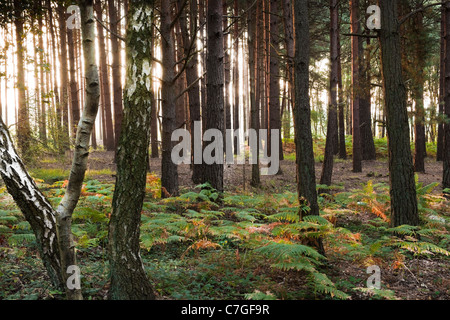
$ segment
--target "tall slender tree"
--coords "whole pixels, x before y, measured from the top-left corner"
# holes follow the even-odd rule
[[[223,11],[222,3],[218,1],[208,1],[207,6],[207,59],[206,64],[207,80],[206,84],[207,90],[207,104],[205,118],[205,130],[213,129],[218,130],[223,134],[224,129],[224,54],[222,21]],[[209,182],[214,189],[223,192],[223,158],[222,161],[215,161],[210,164],[204,163],[204,167],[203,182]],[[214,141],[203,141],[203,145],[204,149],[213,147],[214,158],[218,159],[222,156],[216,152],[221,152],[223,148],[219,148],[220,142],[212,139]]]
[[[167,1],[162,1],[161,7],[162,64],[163,69],[161,95],[162,111],[162,161],[161,168],[162,172],[161,179],[162,197],[178,195],[178,173],[177,166],[172,160],[171,156],[174,145],[172,141],[172,134],[176,128],[176,97],[174,93],[176,81],[175,68],[175,52],[173,28],[175,24],[172,18],[172,5]]]
[[[110,29],[111,30],[110,34],[111,50],[112,59],[111,68],[112,72],[113,98],[114,120],[114,134],[116,149],[118,144],[121,130],[121,126],[123,114],[122,95],[121,70],[120,63],[120,47],[118,35],[119,33],[119,22],[117,8],[115,0],[108,0],[108,6]]]
[[[319,208],[317,196],[314,159],[312,134],[311,127],[311,114],[309,94],[309,69],[310,49],[308,1],[302,0],[295,0],[294,4],[295,20],[295,48],[296,48],[294,61],[295,65],[295,96],[294,111],[295,133],[296,152],[297,186],[301,219],[305,215],[319,215]],[[320,253],[325,253],[321,239],[317,239],[315,245],[318,249]],[[310,210],[301,210],[306,207]]]
[[[445,2],[445,54],[444,58],[445,90],[444,95],[445,99],[444,108],[444,113],[446,117],[444,125],[444,131],[443,166],[443,180],[442,184],[444,189],[450,188],[450,2]]]
[[[120,137],[117,156],[117,173],[116,186],[113,197],[111,218],[109,228],[109,248],[111,272],[111,283],[109,294],[111,299],[123,300],[154,299],[155,294],[149,282],[140,257],[140,223],[142,206],[145,195],[146,176],[148,159],[148,148],[150,140],[150,115],[152,106],[151,89],[147,87],[148,79],[151,75],[151,66],[152,62],[151,49],[153,6],[153,0],[147,1],[130,1],[129,6],[129,16],[126,34],[126,84],[124,90],[124,110],[122,130]]]
[[[111,151],[115,150],[114,133],[112,118],[111,105],[111,95],[109,83],[109,79],[108,65],[105,42],[104,29],[100,22],[98,22],[102,20],[102,4],[100,0],[96,0],[94,6],[96,14],[97,20],[98,18],[97,27],[99,48],[100,78],[102,91],[102,95],[101,104],[104,115],[105,130],[103,139],[106,150]]]
[[[17,128],[18,148],[24,157],[28,158],[29,154],[28,154],[30,145],[31,131],[29,116],[29,111],[27,103],[26,94],[25,71],[25,64],[26,48],[24,45],[25,32],[24,34],[24,12],[21,1],[17,0],[14,0],[13,4],[14,6],[14,15],[15,17],[14,21],[16,38],[17,52],[17,81],[16,85],[18,89],[18,121]]]
[[[397,226],[405,224],[412,225],[417,225],[419,222],[416,191],[412,158],[410,147],[410,141],[407,108],[406,103],[406,89],[402,74],[401,54],[400,47],[398,13],[397,8],[398,4],[398,0],[379,0],[381,12],[381,28],[379,32],[379,37],[381,48],[382,69],[387,123],[387,131],[389,155],[389,161],[391,208],[391,222],[392,226]]]
[[[361,63],[359,55],[360,51],[360,39],[356,35],[360,33],[360,27],[359,0],[350,0],[350,8],[351,12],[350,16],[351,22],[351,32],[355,35],[351,37],[351,48],[352,70],[352,123],[353,149],[353,172],[362,172],[362,156],[361,145],[360,122],[360,94],[359,90],[360,78],[360,63]]]
[[[330,28],[330,59],[331,63],[330,78],[329,93],[330,101],[328,109],[328,115],[327,134],[324,159],[322,173],[320,181],[320,184],[331,185],[334,159],[334,152],[336,145],[335,141],[336,141],[337,116],[338,98],[337,100],[338,86],[338,61],[339,57],[338,42],[338,21],[339,13],[338,8],[339,0],[330,0],[330,15],[331,19]]]

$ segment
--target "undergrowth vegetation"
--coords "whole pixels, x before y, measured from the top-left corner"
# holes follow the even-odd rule
[[[156,174],[148,174],[145,201],[141,217],[141,236],[142,256],[146,270],[160,298],[176,299],[405,299],[404,291],[398,290],[391,278],[413,279],[423,295],[435,298],[450,298],[450,292],[447,283],[436,281],[426,288],[420,284],[427,271],[419,266],[424,263],[442,266],[448,273],[450,242],[450,217],[449,202],[444,198],[431,192],[438,184],[424,185],[417,182],[421,223],[420,227],[402,226],[393,229],[389,225],[389,193],[387,185],[368,182],[359,189],[344,193],[338,186],[318,186],[323,193],[319,196],[321,216],[309,216],[299,221],[299,210],[309,210],[298,206],[296,193],[226,193],[221,196],[207,184],[198,186],[177,197],[160,199],[160,181]],[[64,294],[52,290],[37,254],[35,239],[29,226],[3,186],[0,192],[0,299],[61,299]],[[73,229],[81,268],[83,295],[89,299],[105,299],[108,282],[107,235],[114,185],[91,178],[83,186],[81,200],[73,216]],[[66,181],[59,179],[61,172],[35,172],[35,180],[54,206],[63,198]],[[368,289],[366,268],[372,265],[380,266],[383,275],[380,289]],[[326,257],[306,244],[321,237],[325,246]]]

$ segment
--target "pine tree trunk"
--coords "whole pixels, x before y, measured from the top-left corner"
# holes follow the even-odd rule
[[[100,77],[102,92],[102,109],[104,113],[105,130],[103,139],[104,141],[104,145],[107,151],[111,151],[115,150],[114,128],[113,127],[111,105],[111,95],[109,83],[109,77],[104,32],[103,27],[98,21],[97,26],[99,49]],[[94,6],[97,18],[102,22],[102,15],[101,0],[95,0],[95,6]]]
[[[206,86],[207,88],[207,101],[206,114],[204,120],[206,121],[205,130],[212,129],[218,130],[223,134],[224,130],[224,54],[222,22],[223,10],[221,1],[208,1],[207,6],[207,60],[206,64],[207,80]],[[220,192],[223,192],[223,160],[222,163],[203,164],[204,170],[203,182],[209,182],[213,188]],[[215,145],[219,142],[214,140],[210,142],[204,141],[204,148]],[[216,152],[221,148],[215,148]]]
[[[67,32],[68,48],[69,62],[70,84],[70,95],[71,99],[70,106],[70,127],[70,131],[73,136],[77,135],[76,134],[77,128],[80,118],[79,108],[78,90],[78,86],[76,77],[75,62],[76,61],[75,48],[74,29],[68,28]]]
[[[231,129],[231,104],[230,100],[231,92],[230,88],[231,78],[231,62],[229,44],[229,36],[228,32],[223,36],[224,54],[224,112],[225,110],[224,118],[225,122],[224,129]],[[228,11],[228,7],[227,0],[222,0],[223,10],[223,30],[226,30],[228,26],[228,17],[227,19]],[[227,132],[224,130],[225,134],[223,136],[223,149],[225,153],[227,148],[226,142],[227,140]]]
[[[200,91],[198,71],[198,58],[196,42],[197,42],[197,35],[195,34],[198,28],[197,25],[197,0],[190,0],[190,4],[189,33],[188,31],[187,22],[188,20],[185,14],[180,15],[180,25],[185,58],[189,55],[191,56],[186,67],[186,73],[189,101],[189,115],[190,123],[189,123],[191,135],[191,146],[194,147],[194,143],[201,143],[195,140],[194,131],[194,123],[200,120]],[[202,168],[201,164],[195,164],[191,165],[193,170],[192,179],[194,183],[199,183],[201,180]],[[182,0],[178,0],[179,7],[180,9]]]
[[[361,60],[360,66],[361,94],[359,115],[360,119],[361,150],[362,156],[362,160],[376,160],[376,151],[373,137],[372,128],[371,103],[371,98],[370,53],[370,38],[367,38],[367,47],[364,49],[362,40],[360,43],[359,56]],[[367,28],[366,32],[371,32]]]
[[[70,148],[69,141],[70,141],[69,134],[69,121],[68,112],[69,86],[68,71],[67,58],[68,60],[67,51],[67,36],[66,13],[66,8],[62,4],[58,4],[58,12],[60,35],[60,62],[61,88],[60,109],[60,113],[62,117],[62,123],[61,129],[58,133],[59,137],[58,138],[59,152],[63,153]],[[58,121],[61,121],[59,118]]]
[[[29,154],[28,154],[30,145],[31,131],[29,119],[29,115],[26,97],[25,70],[25,63],[26,49],[23,44],[24,32],[24,25],[23,10],[21,1],[17,0],[14,0],[14,14],[16,18],[14,20],[16,39],[17,51],[17,81],[16,85],[18,89],[18,117],[17,130],[18,148],[24,158],[28,158]]]
[[[278,55],[280,39],[279,34],[279,6],[277,0],[270,0],[270,15],[269,19],[270,33],[270,57],[269,55],[270,63],[269,101],[269,120],[268,143],[268,154],[272,154],[272,152],[278,153],[280,161],[283,159],[283,155],[281,143],[279,143],[279,149],[273,149],[271,143],[271,130],[281,130],[280,107],[280,84],[279,80],[280,74],[279,60]]]
[[[446,121],[444,124],[444,137],[443,160],[443,180],[442,184],[444,189],[450,188],[450,120],[449,122],[450,116],[450,2],[445,3],[445,56],[444,61],[445,87],[444,98],[445,96],[444,113],[446,116]]]
[[[339,129],[338,127],[339,143],[339,158],[346,160],[347,156],[345,136],[345,116],[344,111],[346,102],[344,96],[342,79],[341,46],[339,32],[338,30],[338,123]],[[338,23],[339,30],[340,28]]]
[[[310,49],[308,11],[308,1],[300,0],[295,0],[294,4],[295,20],[295,45],[296,49],[295,58],[295,101],[294,108],[296,155],[297,177],[297,186],[301,219],[305,215],[319,215],[319,208],[316,189],[315,168],[311,127],[311,117],[309,93],[309,69]],[[313,241],[315,246],[320,253],[324,254],[324,250],[321,238]],[[302,210],[305,205],[311,209],[307,212]]]
[[[416,61],[417,70],[412,78],[412,82],[411,95],[414,102],[415,100],[414,129],[415,144],[414,165],[414,172],[425,172],[426,139],[425,134],[425,112],[424,103],[425,65],[426,60],[425,49],[426,43],[424,43],[423,18],[423,13],[419,13],[414,16],[413,21],[414,25],[412,29],[415,35],[416,39],[414,39],[414,56],[413,61]]]
[[[233,68],[233,88],[234,93],[233,114],[233,128],[235,132],[240,128],[240,93],[239,70],[239,58],[238,60],[239,52],[239,20],[234,21],[233,36],[233,48],[235,56]],[[238,133],[237,137],[234,141],[234,154],[237,155],[239,154],[239,145],[240,133]],[[234,0],[234,16],[239,17],[239,0]]]
[[[129,18],[126,36],[126,60],[127,64],[126,83],[124,90],[124,110],[122,130],[119,142],[117,157],[117,180],[112,205],[112,211],[109,229],[109,247],[111,274],[111,284],[109,292],[109,298],[117,300],[134,300],[155,299],[155,295],[145,272],[140,254],[140,227],[141,213],[145,192],[148,157],[148,147],[150,140],[150,117],[152,105],[151,88],[147,87],[147,79],[151,74],[151,56],[147,53],[151,52],[152,25],[152,3],[130,2],[129,11]]]
[[[44,79],[44,66],[45,62],[44,57],[44,47],[43,34],[44,33],[40,32],[38,38],[38,45],[40,50],[39,55],[39,61],[40,67],[39,65],[40,77],[40,96],[39,96],[41,107],[39,121],[39,137],[45,147],[47,144],[46,118],[46,107],[48,99],[44,99],[44,97],[47,93],[45,86],[46,82]],[[38,15],[38,29],[43,31],[43,19],[42,15]],[[43,6],[42,1],[37,2],[41,7]]]
[[[405,86],[402,75],[401,54],[400,48],[399,27],[397,16],[397,0],[380,0],[381,16],[381,28],[379,35],[381,48],[382,70],[384,85],[385,101],[389,155],[390,188],[391,204],[391,225],[395,227],[403,224],[416,225],[419,223],[416,192],[413,165],[410,147],[410,141],[407,108],[406,103],[407,99]]]
[[[253,18],[256,16],[256,7],[252,7],[248,12],[248,19],[247,17],[248,25],[248,36],[249,58],[249,70],[250,92],[250,112],[251,116],[250,123],[250,128],[256,130],[256,137],[259,142],[259,115],[256,100],[256,70],[257,66],[256,62],[257,58],[256,54],[257,44],[256,23],[256,19]],[[255,148],[250,150],[254,158],[256,155],[256,160],[252,165],[252,172],[251,185],[254,187],[258,187],[260,184],[259,153],[259,143],[257,143]]]
[[[162,197],[173,196],[178,195],[178,173],[176,164],[171,160],[171,155],[174,144],[171,140],[172,134],[176,127],[176,104],[174,92],[175,92],[175,74],[174,70],[175,62],[175,50],[172,30],[171,7],[169,2],[163,1],[161,7],[161,25],[162,47],[162,59],[163,69],[161,94],[162,102],[162,159],[161,168],[162,172],[161,177]]]
[[[440,48],[440,71],[439,94],[439,101],[438,116],[441,117],[444,113],[445,88],[445,6],[442,6],[441,13],[441,33]],[[443,161],[444,133],[444,125],[440,120],[438,123],[437,146],[436,161]]]
[[[351,39],[352,72],[352,124],[353,146],[353,172],[362,172],[362,156],[361,147],[360,124],[360,119],[359,115],[360,111],[360,90],[359,86],[361,81],[360,76],[360,68],[359,45],[360,39],[356,36],[352,36]],[[351,16],[350,15],[351,23],[351,34],[359,34],[360,32],[359,0],[350,0]]]
[[[337,99],[338,83],[338,61],[339,57],[338,46],[338,19],[339,15],[338,10],[338,0],[330,0],[330,14],[331,18],[330,29],[330,57],[331,65],[329,94],[330,102],[328,109],[328,115],[327,134],[324,159],[320,184],[326,185],[330,186],[332,181],[333,166],[334,160],[334,152],[336,144],[335,142],[337,133],[335,129],[337,128],[337,111],[338,103]]]
[[[117,36],[119,27],[118,29],[119,24],[118,17],[116,6],[114,0],[108,0],[108,4],[110,23],[110,30],[112,31],[110,35],[112,62],[111,66],[112,72],[113,101],[114,117],[114,137],[115,141],[116,151],[120,136],[122,119],[123,115],[122,107],[122,88],[121,79],[120,56],[120,51],[119,40]]]

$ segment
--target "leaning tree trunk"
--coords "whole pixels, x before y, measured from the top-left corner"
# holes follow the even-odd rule
[[[117,173],[116,186],[113,197],[111,218],[109,228],[109,245],[111,276],[111,284],[109,295],[111,299],[123,300],[154,299],[155,295],[146,275],[140,255],[140,220],[145,191],[148,156],[148,147],[150,140],[150,133],[152,98],[151,89],[148,85],[148,78],[151,74],[152,16],[152,1],[142,2],[131,1],[129,8],[129,17],[126,38],[126,59],[127,63],[126,84],[124,91],[124,109],[122,130],[117,155]]]
[[[89,153],[89,144],[91,132],[97,114],[99,97],[99,89],[98,72],[95,63],[95,33],[92,0],[80,1],[80,5],[85,63],[86,93],[85,106],[77,133],[73,162],[68,184],[64,197],[55,211],[48,201],[39,190],[34,182],[28,174],[21,160],[15,151],[8,133],[4,125],[0,122],[0,172],[8,190],[30,224],[34,232],[40,253],[49,276],[56,288],[66,291],[68,299],[82,299],[80,288],[70,288],[66,285],[68,281],[68,267],[76,265],[75,252],[71,229],[72,214],[80,196]]]
[[[397,15],[397,0],[380,0],[381,16],[381,28],[379,35],[381,48],[382,70],[384,87],[389,157],[390,189],[391,203],[391,224],[393,227],[405,224],[412,225],[417,225],[419,222],[416,191],[412,158],[410,147],[410,141],[407,108],[406,104],[407,100],[406,89],[402,76],[401,53],[400,48],[399,25]]]
[[[72,214],[77,204],[81,194],[82,185],[87,167],[89,152],[91,135],[97,114],[99,105],[100,88],[98,71],[96,63],[95,40],[95,21],[93,7],[93,0],[80,1],[80,8],[84,62],[84,76],[86,80],[85,104],[82,116],[77,129],[72,166],[65,194],[57,209],[57,217],[58,237],[61,253],[61,261],[63,276],[67,276],[66,269],[72,265],[76,265],[76,259],[75,250],[71,228]],[[77,289],[70,290],[68,287],[66,291],[69,299],[82,299],[81,290]]]
[[[50,280],[54,287],[60,290],[64,290],[64,282],[61,271],[60,253],[56,236],[56,214],[51,205],[45,197],[39,190],[34,181],[29,175],[22,161],[14,148],[12,140],[3,121],[0,118],[0,174],[9,192],[29,223],[35,235],[39,254],[47,271]]]
[[[309,62],[310,56],[309,33],[308,8],[308,1],[302,0],[295,0],[294,4],[295,12],[295,33],[296,39],[295,43],[296,51],[294,60],[295,98],[294,109],[297,177],[297,185],[299,201],[299,205],[311,208],[307,213],[301,207],[300,214],[301,218],[305,215],[319,215],[319,208],[316,187],[315,168],[311,127],[311,115],[309,93]],[[319,252],[324,253],[324,249],[321,239],[317,239],[314,245],[318,248]]]

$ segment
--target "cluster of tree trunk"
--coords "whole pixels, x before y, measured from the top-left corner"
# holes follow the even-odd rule
[[[304,0],[287,1],[264,0],[249,2],[244,6],[238,1],[179,0],[175,1],[117,1],[81,0],[77,3],[80,11],[81,32],[72,28],[71,16],[63,2],[57,2],[56,12],[59,31],[57,35],[51,0],[40,1],[35,10],[46,7],[52,56],[60,59],[60,71],[53,65],[53,77],[60,76],[60,84],[54,79],[40,89],[41,98],[49,88],[53,88],[55,134],[47,133],[45,123],[50,120],[46,98],[39,99],[39,137],[48,143],[53,138],[60,153],[70,149],[69,140],[73,138],[73,162],[65,195],[57,208],[53,208],[28,174],[21,157],[26,157],[32,140],[25,76],[24,24],[26,10],[21,1],[13,0],[12,5],[17,47],[17,85],[18,97],[17,152],[4,122],[0,120],[0,173],[9,191],[29,222],[36,236],[39,252],[54,286],[66,291],[68,299],[82,299],[81,288],[68,288],[68,267],[78,265],[71,230],[71,218],[80,196],[91,145],[95,145],[94,127],[99,109],[105,148],[116,152],[117,175],[110,222],[108,248],[111,272],[110,299],[155,299],[155,294],[143,266],[139,253],[140,219],[151,147],[151,157],[159,154],[157,134],[161,136],[161,181],[163,198],[179,194],[177,164],[171,160],[176,141],[171,141],[175,129],[185,128],[191,132],[192,152],[200,142],[200,150],[213,149],[217,160],[227,151],[226,140],[216,140],[194,135],[199,122],[203,133],[210,129],[217,130],[225,137],[225,129],[282,129],[282,119],[292,116],[296,151],[297,186],[300,217],[319,214],[312,130],[311,79],[310,60],[315,39],[311,36],[311,2]],[[345,129],[351,130],[353,142],[353,172],[361,172],[363,161],[376,159],[371,108],[371,38],[378,38],[381,50],[381,75],[384,98],[384,114],[388,145],[391,206],[390,218],[393,226],[419,224],[417,198],[414,171],[424,172],[425,143],[424,112],[424,39],[421,35],[424,5],[405,9],[399,21],[399,0],[379,0],[381,28],[372,33],[361,28],[361,4],[359,0],[350,0],[351,103],[348,107],[352,123],[345,124],[345,94],[343,86],[339,9],[343,1],[329,0],[329,46],[330,68],[328,86],[329,98],[325,152],[320,184],[331,185],[334,156],[346,158]],[[442,5],[442,24],[440,98],[443,102],[439,112],[447,116],[438,129],[438,160],[443,160],[443,188],[450,187],[450,1]],[[195,183],[207,183],[220,192],[224,191],[224,164],[220,161],[214,163],[192,163],[192,178]],[[414,78],[410,91],[414,104],[415,153],[413,161],[407,100],[408,94],[403,65],[406,54],[411,54],[420,71]],[[405,23],[412,23],[407,30],[418,29],[412,52],[404,52],[401,37]],[[153,67],[157,62],[162,66],[161,92],[153,92]],[[260,165],[258,160],[251,169],[251,183],[255,188],[261,184]],[[125,49],[126,64],[125,83],[122,91],[120,57],[122,44]],[[265,142],[266,151],[283,157],[282,142],[279,149],[274,149],[270,135]],[[312,239],[307,243],[325,255],[322,239]],[[121,36],[121,10],[126,13],[125,38]],[[157,42],[161,49],[161,61],[154,56]],[[109,24],[103,23],[104,9],[108,9]],[[109,63],[106,49],[109,45],[113,57]],[[239,154],[238,133],[233,154]],[[35,77],[44,80],[42,67]],[[98,42],[99,67],[96,61],[96,42]],[[159,13],[159,28],[155,23],[155,12]],[[288,124],[283,137],[291,136]],[[36,24],[42,27],[42,17],[38,16]],[[280,79],[284,77],[285,88],[280,88]],[[43,48],[43,39],[38,38],[38,45]],[[42,65],[45,57],[36,55]],[[55,50],[58,40],[62,50]]]

